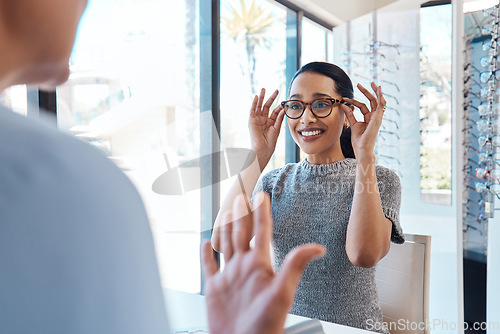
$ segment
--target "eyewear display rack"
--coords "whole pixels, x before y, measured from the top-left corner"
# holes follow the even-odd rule
[[[500,199],[500,106],[499,102],[500,84],[500,70],[498,58],[498,41],[499,5],[492,8],[478,12],[470,13],[465,16],[466,22],[473,22],[473,31],[466,35],[464,90],[463,118],[464,122],[464,177],[463,216],[464,252],[479,259],[487,256],[487,242],[488,220],[494,216],[495,208],[495,199]]]
[[[495,201],[500,199],[500,86],[499,38],[500,4],[490,8],[465,14],[464,86],[463,121],[464,142],[463,171],[463,206],[462,210],[463,234],[464,309],[464,320],[469,323],[486,321],[487,287],[488,224],[495,214]]]

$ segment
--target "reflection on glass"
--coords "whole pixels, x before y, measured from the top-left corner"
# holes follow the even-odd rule
[[[250,148],[250,137],[248,129],[248,115],[254,95],[259,94],[261,88],[265,88],[267,97],[275,90],[279,89],[279,94],[271,110],[278,106],[278,102],[286,99],[286,46],[287,40],[286,21],[288,9],[265,0],[248,0],[239,2],[226,0],[221,0],[221,145],[224,149],[230,147]],[[284,121],[274,154],[264,172],[283,166],[285,161],[285,123]],[[221,183],[221,201],[225,198],[227,192],[235,181],[234,177]]]
[[[27,115],[27,90],[26,85],[16,85],[18,86],[13,86],[6,89],[0,93],[0,103],[7,107],[15,112],[25,116]]]
[[[421,138],[420,153],[420,176],[421,200],[427,202],[451,205],[451,64],[452,58],[451,37],[452,5],[442,5],[422,8],[420,13],[421,27],[420,35],[421,41],[421,88],[420,111]]]
[[[200,291],[200,262],[199,257],[200,235],[200,190],[195,190],[176,196],[165,196],[152,192],[153,181],[168,169],[199,157],[200,137],[199,92],[198,29],[198,0],[174,1],[155,0],[141,1],[129,1],[109,0],[90,2],[80,26],[74,50],[70,60],[72,73],[67,83],[58,89],[58,123],[60,128],[71,133],[94,146],[118,165],[138,188],[147,210],[154,236],[163,285],[169,288],[195,293]]]

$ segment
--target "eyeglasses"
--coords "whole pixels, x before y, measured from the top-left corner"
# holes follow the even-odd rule
[[[496,70],[494,71],[490,71],[484,72],[480,74],[480,80],[482,83],[486,83],[491,80],[490,79],[494,77],[496,80],[500,80],[500,70]]]
[[[310,109],[314,116],[320,118],[324,118],[330,115],[333,109],[333,105],[343,102],[343,101],[336,99],[328,98],[315,99],[311,103],[307,103],[299,100],[289,100],[281,102],[281,104],[287,117],[292,119],[296,119],[301,118],[308,104],[312,107]]]

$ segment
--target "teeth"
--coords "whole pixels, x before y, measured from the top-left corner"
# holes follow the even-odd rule
[[[321,131],[320,130],[316,130],[314,131],[305,131],[301,132],[302,136],[307,137],[317,135],[321,133]]]

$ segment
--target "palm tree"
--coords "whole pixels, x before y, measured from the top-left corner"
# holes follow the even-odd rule
[[[221,17],[223,31],[225,38],[234,40],[234,42],[245,46],[247,57],[247,66],[252,94],[255,94],[255,86],[254,77],[256,66],[255,51],[257,46],[266,48],[270,48],[270,41],[265,35],[275,21],[270,11],[266,11],[259,6],[255,4],[255,0],[253,0],[247,9],[244,0],[240,0],[241,12],[238,11],[233,5],[229,5],[230,17]],[[243,75],[245,73],[242,66]]]

